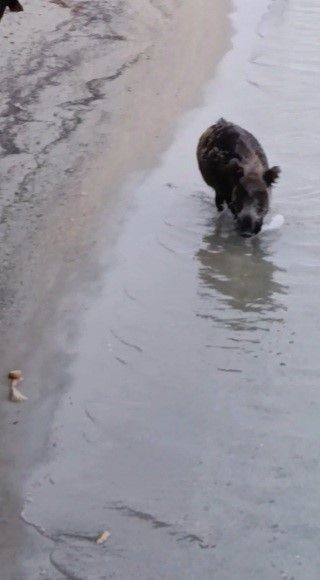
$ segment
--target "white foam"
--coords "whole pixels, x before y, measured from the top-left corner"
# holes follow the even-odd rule
[[[284,221],[284,216],[280,214],[278,214],[272,217],[270,222],[266,224],[263,224],[261,232],[265,232],[272,231],[280,229],[283,225],[285,220]]]

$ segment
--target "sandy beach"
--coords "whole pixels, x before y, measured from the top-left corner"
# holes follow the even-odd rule
[[[140,1],[134,3],[97,1],[90,3],[73,1],[47,2],[36,0],[25,4],[25,13],[6,13],[2,23],[4,32],[0,73],[2,96],[0,108],[1,138],[1,273],[1,315],[7,319],[30,315],[31,301],[41,301],[52,285],[67,253],[70,259],[90,247],[90,232],[100,209],[112,203],[113,193],[133,170],[143,170],[153,164],[172,134],[178,115],[201,99],[201,87],[213,73],[215,65],[229,44],[228,35],[227,4],[217,1],[213,3],[200,1],[195,11],[192,2]]]
[[[56,365],[44,361],[42,345],[46,343],[51,357],[53,344],[58,347],[58,362],[64,367],[60,339],[60,312],[66,321],[77,320],[87,302],[84,296],[93,292],[101,274],[101,249],[109,248],[107,261],[112,259],[111,252],[126,214],[130,198],[121,192],[121,187],[134,172],[141,173],[152,167],[171,140],[179,118],[183,112],[201,101],[203,86],[214,74],[215,67],[230,44],[229,4],[221,1],[200,0],[195,11],[193,2],[157,0],[84,2],[73,0],[50,2],[25,0],[23,13],[17,14],[6,12],[1,23],[2,33],[0,71],[1,96],[0,113],[1,193],[0,253],[1,271],[0,288],[2,340],[0,346],[2,375],[1,436],[1,532],[0,549],[2,573],[6,579],[39,578],[56,579],[67,577],[49,562],[45,535],[27,525],[20,516],[26,498],[25,483],[31,469],[47,451],[50,418],[60,399],[67,367],[60,369],[57,388]],[[17,408],[7,402],[6,370],[19,365],[23,368],[32,404]],[[37,360],[44,368],[36,378]]]
[[[235,0],[231,3],[152,0],[93,2],[23,0],[25,13],[5,15],[2,21],[1,91],[1,288],[0,523],[1,580],[178,580],[319,580],[319,462],[320,378],[318,295],[320,257],[318,166],[320,65],[318,51],[320,12],[317,0]],[[195,149],[200,133],[222,115],[254,133],[267,153],[269,164],[281,166],[281,177],[273,192],[267,226],[258,236],[241,239],[227,210],[218,218],[212,192],[203,181],[196,163]],[[8,371],[22,369],[21,391],[29,400],[19,403],[8,402]],[[104,544],[95,543],[103,531],[110,534]]]

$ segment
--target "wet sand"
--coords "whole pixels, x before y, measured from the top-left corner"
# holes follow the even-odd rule
[[[173,138],[157,164],[128,174],[124,183],[111,187],[108,202],[95,225],[94,244],[77,258],[72,253],[44,303],[40,304],[29,335],[17,349],[26,377],[24,388],[31,401],[18,409],[4,405],[1,453],[5,461],[3,492],[8,508],[1,521],[8,577],[18,578],[9,561],[18,556],[19,578],[76,579],[81,580],[143,578],[245,580],[317,580],[319,568],[318,531],[318,492],[320,473],[318,434],[320,414],[318,345],[319,199],[317,182],[318,90],[320,75],[317,42],[320,13],[315,0],[261,1],[234,2],[232,49],[226,54],[198,106],[181,117]],[[217,220],[212,194],[201,180],[195,161],[195,145],[201,131],[222,114],[253,131],[265,147],[271,164],[278,163],[284,172],[273,196],[272,214],[285,215],[284,226],[251,240],[238,239],[227,213]],[[107,543],[98,547],[93,540],[103,528],[112,533]]]
[[[70,367],[73,357],[70,348],[79,335],[87,308],[100,292],[104,272],[116,259],[113,250],[131,207],[132,191],[123,191],[122,185],[134,171],[140,172],[155,165],[159,155],[170,142],[179,114],[202,99],[202,86],[213,74],[217,63],[229,44],[230,29],[225,2],[199,2],[195,11],[193,2],[140,1],[136,2],[88,3],[71,1],[47,3],[34,0],[21,15],[6,14],[2,22],[5,27],[3,54],[0,73],[3,98],[1,104],[1,292],[1,336],[0,352],[3,371],[1,417],[1,493],[0,548],[2,573],[6,579],[76,577],[76,572],[63,572],[64,567],[52,560],[52,540],[40,526],[27,525],[20,516],[24,502],[30,500],[25,484],[34,467],[57,446],[49,441],[53,414],[71,380]],[[6,370],[17,365],[21,367],[26,378],[23,389],[29,397],[28,403],[18,408],[7,402]],[[100,560],[86,578],[99,577]]]
[[[93,3],[70,0],[63,2],[46,2],[35,0],[20,14],[6,13],[3,21],[5,28],[0,74],[2,93],[0,108],[1,200],[0,246],[1,278],[0,295],[1,319],[8,324],[18,316],[20,325],[33,315],[37,301],[45,300],[64,261],[76,259],[90,248],[97,215],[107,203],[111,212],[114,205],[119,205],[118,187],[131,172],[149,167],[169,141],[178,115],[199,100],[203,83],[207,81],[229,42],[227,14],[228,4],[201,0],[196,11],[191,1],[141,0],[134,2],[97,0]]]

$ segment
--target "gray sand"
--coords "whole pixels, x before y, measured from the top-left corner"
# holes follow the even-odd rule
[[[126,215],[129,200],[119,188],[133,172],[152,167],[171,139],[178,118],[184,110],[201,100],[202,87],[212,75],[229,42],[226,2],[199,1],[195,12],[193,2],[154,0],[80,2],[75,0],[45,2],[25,0],[23,14],[6,13],[1,23],[2,38],[0,67],[1,101],[0,157],[1,161],[0,279],[1,329],[0,357],[2,372],[1,439],[1,508],[0,531],[1,574],[5,579],[40,578],[60,579],[56,566],[49,563],[52,542],[24,523],[20,516],[26,493],[25,480],[40,459],[48,453],[51,416],[69,380],[69,343],[64,350],[60,323],[69,325],[67,342],[78,335],[76,328],[90,302],[89,296],[96,296],[107,250],[107,261],[113,261],[112,250]],[[18,407],[7,402],[7,370],[19,366],[26,377],[21,389],[28,392],[29,403]]]
[[[118,113],[127,129],[119,134],[118,119],[104,155],[104,139],[93,158],[83,155],[83,173],[77,173],[63,210],[47,215],[47,233],[40,228],[38,259],[31,260],[31,285],[23,267],[24,295],[22,314],[14,313],[3,350],[4,368],[20,365],[26,377],[23,389],[30,401],[15,408],[3,398],[1,422],[2,487],[1,554],[5,578],[47,580],[149,579],[224,580],[319,580],[319,428],[320,424],[318,286],[319,259],[318,126],[318,89],[320,74],[317,44],[320,14],[316,0],[237,1],[232,14],[232,49],[227,52],[214,75],[208,64],[195,79],[189,72],[200,59],[182,29],[180,58],[169,58],[168,42],[154,50],[163,66],[149,68],[153,90],[161,92],[157,103],[136,89]],[[271,162],[280,164],[284,172],[274,194],[271,213],[285,215],[284,225],[252,240],[239,240],[227,213],[217,220],[212,194],[201,180],[195,161],[195,145],[200,132],[222,114],[254,132],[265,147]],[[185,3],[185,20],[161,13],[159,33],[179,39],[180,26],[191,24],[197,38],[191,3]],[[149,61],[132,66],[120,82],[142,84]],[[171,106],[165,82],[183,54],[185,64],[174,91],[172,83]],[[213,48],[199,47],[209,57],[220,53],[209,34],[204,38]],[[112,533],[107,543],[98,547],[93,540],[103,529]],[[182,80],[193,89],[183,96],[177,92]],[[204,9],[202,23],[197,11],[199,30],[210,20]],[[102,132],[108,133],[108,122],[98,122]],[[180,112],[194,103],[196,108],[184,115]],[[155,84],[159,73],[164,93]],[[124,157],[126,172],[118,169]]]

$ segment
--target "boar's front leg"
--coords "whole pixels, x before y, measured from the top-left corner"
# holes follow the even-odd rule
[[[222,212],[224,208],[224,204],[225,198],[224,200],[224,195],[219,192],[216,190],[215,202],[218,212]]]

